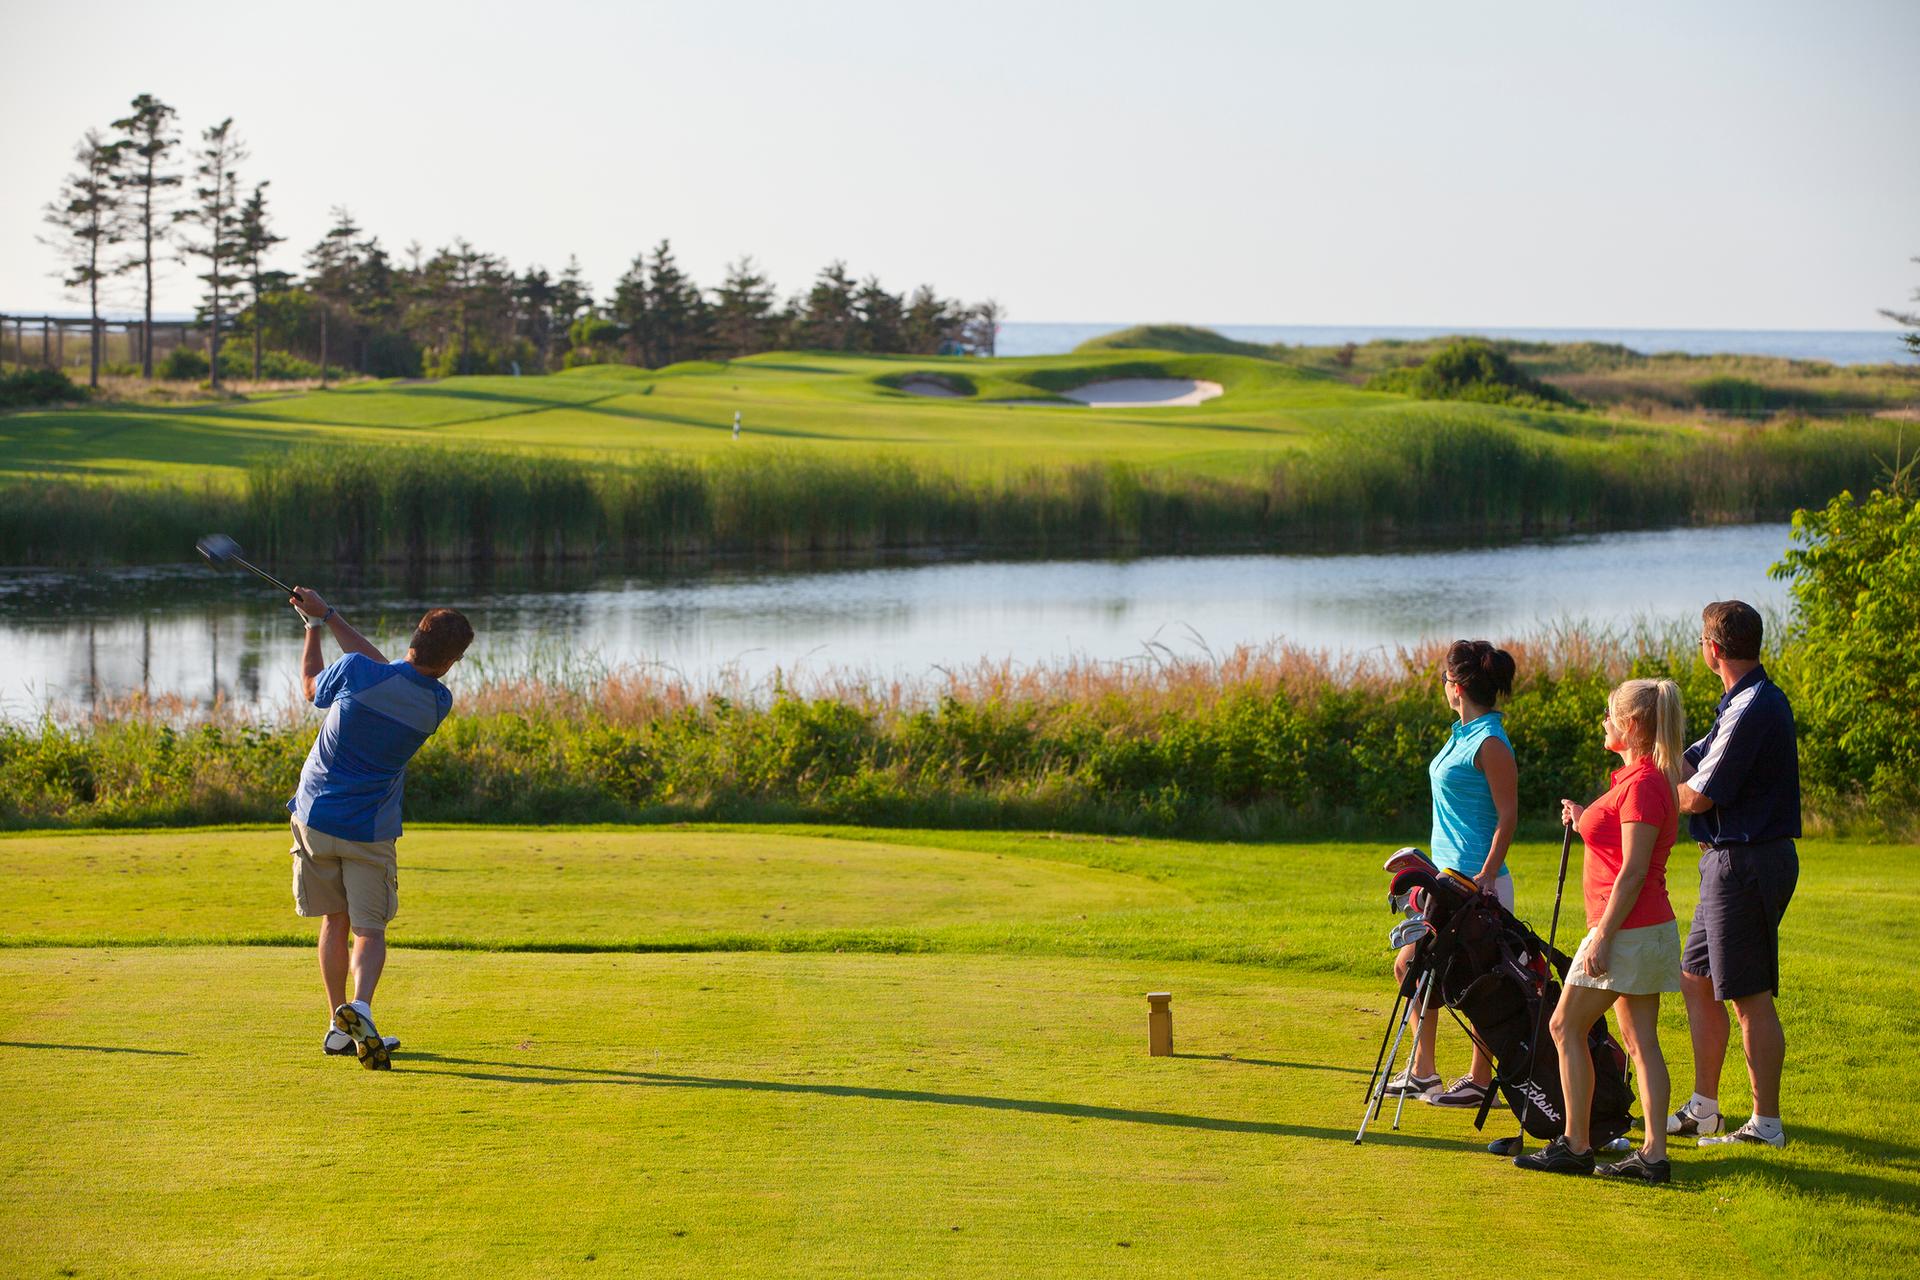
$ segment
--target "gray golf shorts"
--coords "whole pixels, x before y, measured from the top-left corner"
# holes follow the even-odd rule
[[[1733,1000],[1765,991],[1779,994],[1779,926],[1797,885],[1798,861],[1794,840],[1785,839],[1762,844],[1704,848],[1700,860],[1700,897],[1683,952],[1682,969],[1691,975],[1711,977],[1716,1000]]]

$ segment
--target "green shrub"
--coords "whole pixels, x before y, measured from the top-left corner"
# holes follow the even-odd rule
[[[285,350],[263,349],[260,374],[262,380],[295,381],[312,381],[321,379],[321,369],[317,363],[301,358]],[[223,342],[220,354],[220,365],[223,379],[252,379],[254,375],[252,342],[246,337],[236,337]],[[339,366],[328,364],[328,376],[337,379],[347,375]]]
[[[0,375],[0,409],[30,407],[84,400],[88,393],[74,383],[62,369],[36,367],[18,369]]]
[[[173,381],[187,381],[206,380],[210,375],[210,365],[204,352],[197,348],[181,346],[173,349],[156,368],[156,378]]]
[[[1575,403],[1562,391],[1527,375],[1502,351],[1483,339],[1461,339],[1449,343],[1417,366],[1389,371],[1368,380],[1369,389],[1407,394],[1424,399],[1450,399],[1538,408],[1564,407]]]
[[[1883,811],[1905,811],[1920,802],[1920,510],[1910,463],[1862,500],[1842,491],[1822,509],[1798,512],[1793,520],[1796,545],[1774,572],[1791,581],[1794,617],[1786,680],[1796,694],[1803,769],[1820,786]]]
[[[1691,388],[1695,402],[1703,408],[1734,414],[1754,416],[1763,415],[1773,408],[1768,388],[1749,380],[1731,376],[1720,376],[1696,382]]]
[[[1276,659],[1166,673],[958,683],[929,706],[900,706],[886,693],[855,689],[826,696],[775,688],[765,700],[676,699],[614,673],[581,685],[462,691],[458,708],[409,766],[408,818],[485,822],[626,821],[672,818],[812,819],[1236,835],[1345,831],[1413,835],[1428,823],[1427,764],[1452,723],[1440,691],[1436,652],[1357,674]],[[172,726],[120,713],[68,728],[53,723],[0,729],[0,824],[64,825],[223,821],[270,816],[284,800],[315,728],[305,716],[256,725]],[[1681,680],[1693,724],[1706,724],[1721,688],[1687,644],[1633,650],[1572,644],[1573,661],[1527,648],[1506,725],[1520,763],[1520,810],[1531,831],[1550,829],[1558,798],[1595,795],[1612,764],[1595,727],[1607,690],[1629,673],[1669,672]],[[1823,796],[1841,794],[1826,772],[1838,758],[1809,752],[1807,775]],[[1804,701],[1793,665],[1781,664],[1790,692]]]

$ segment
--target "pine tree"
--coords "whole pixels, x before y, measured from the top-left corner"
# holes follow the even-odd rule
[[[512,289],[513,327],[515,334],[530,343],[539,354],[541,371],[552,370],[552,349],[556,333],[554,306],[556,291],[551,277],[545,268],[528,268],[515,280]]]
[[[854,308],[855,284],[848,274],[844,262],[836,260],[822,271],[800,305],[797,321],[798,336],[802,346],[809,349],[836,351],[850,350],[856,333],[857,319]]]
[[[232,128],[231,117],[205,130],[195,170],[194,202],[184,218],[199,227],[205,239],[182,246],[186,254],[205,259],[209,269],[200,276],[208,284],[210,325],[209,340],[210,385],[217,390],[221,386],[220,347],[225,316],[224,307],[228,291],[238,283],[239,227],[238,165],[246,159],[248,152]]]
[[[761,273],[751,256],[744,256],[728,266],[724,282],[714,291],[713,332],[722,358],[730,359],[771,349],[774,328],[775,290],[768,278]]]
[[[643,255],[635,258],[625,273],[616,281],[609,305],[610,316],[621,328],[625,342],[636,361],[644,367],[648,364],[648,353],[652,340],[651,296],[647,283],[647,265]]]
[[[897,353],[904,350],[904,334],[905,310],[902,298],[885,290],[875,276],[868,276],[853,296],[853,308],[856,320],[854,349],[880,353]]]
[[[704,355],[709,318],[701,290],[679,269],[668,240],[663,239],[655,249],[648,267],[648,306],[652,344],[651,363],[655,368]]]
[[[1902,335],[1902,340],[1913,355],[1920,358],[1920,313],[1907,313],[1883,309],[1879,313],[1909,329],[1909,332]],[[1913,295],[1913,301],[1920,302],[1920,288]],[[1920,256],[1911,260],[1920,265]]]
[[[408,309],[409,322],[425,329],[433,344],[431,373],[438,375],[483,372],[490,368],[499,348],[511,342],[511,278],[502,259],[480,251],[463,238],[457,238],[452,246],[437,251],[414,276],[414,305]]]
[[[318,303],[320,318],[319,360],[322,387],[326,387],[329,352],[329,317],[334,308],[349,305],[361,264],[362,245],[359,239],[362,230],[345,207],[337,206],[332,209],[333,224],[307,255],[308,289]]]
[[[576,257],[570,255],[566,268],[553,286],[552,317],[557,339],[563,346],[563,351],[571,349],[571,333],[574,322],[591,311],[593,303],[591,291],[583,276]]]
[[[964,319],[960,304],[939,297],[931,285],[923,284],[914,291],[907,303],[902,323],[902,350],[912,354],[938,354],[957,341]]]
[[[183,176],[168,169],[168,156],[180,142],[173,122],[177,112],[148,93],[131,100],[132,113],[111,125],[121,135],[116,144],[124,163],[117,180],[123,190],[131,192],[129,216],[133,220],[140,248],[128,267],[139,267],[143,273],[144,325],[142,333],[142,375],[150,381],[154,375],[152,343],[154,269],[158,254],[168,247],[173,225],[171,206],[172,189],[182,184]]]
[[[253,316],[251,325],[253,341],[252,377],[256,382],[261,379],[263,356],[263,299],[268,290],[284,289],[290,278],[286,272],[266,270],[263,259],[273,245],[284,242],[284,237],[274,234],[269,226],[264,193],[267,182],[255,184],[250,196],[239,210],[236,221],[236,258],[249,288]]]
[[[88,297],[90,321],[90,387],[99,387],[101,334],[99,299],[101,284],[132,264],[111,262],[110,249],[125,239],[129,231],[120,188],[116,181],[122,144],[105,142],[97,131],[89,130],[74,152],[79,168],[66,179],[56,200],[46,206],[45,221],[63,233],[53,244],[69,265],[60,282],[67,290],[84,289]]]

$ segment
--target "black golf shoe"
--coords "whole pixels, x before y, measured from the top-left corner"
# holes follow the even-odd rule
[[[1596,1161],[1592,1150],[1577,1154],[1572,1151],[1565,1136],[1554,1138],[1541,1152],[1523,1154],[1513,1158],[1514,1166],[1522,1169],[1585,1176],[1594,1173]]]
[[[1622,1160],[1608,1164],[1600,1164],[1594,1169],[1595,1175],[1623,1180],[1634,1180],[1652,1184],[1665,1184],[1671,1180],[1671,1162],[1667,1159],[1651,1160],[1641,1151],[1636,1150],[1633,1154]]]

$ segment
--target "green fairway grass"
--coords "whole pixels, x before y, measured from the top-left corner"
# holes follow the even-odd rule
[[[1389,1001],[1382,848],[1321,843],[1246,845],[1022,834],[772,828],[428,829],[401,841],[402,905],[377,1012],[404,1044],[386,1075],[318,1054],[324,1009],[305,923],[292,917],[283,829],[0,837],[0,1106],[12,1122],[0,1174],[0,1234],[11,1275],[295,1275],[339,1271],[353,1254],[381,1272],[592,1276],[1393,1274],[1517,1266],[1529,1274],[1894,1274],[1907,1267],[1920,1214],[1920,1103],[1905,1082],[1920,1048],[1911,985],[1920,879],[1916,848],[1811,840],[1783,935],[1787,1150],[1706,1151],[1675,1143],[1675,1185],[1655,1190],[1522,1174],[1477,1147],[1514,1127],[1503,1110],[1476,1136],[1467,1115],[1410,1104],[1402,1127],[1350,1142]],[[1558,845],[1516,847],[1520,913],[1544,929]],[[1144,991],[1173,991],[1176,1058],[1147,1057]],[[1682,1098],[1691,1072],[1678,998],[1668,1000],[1662,1035]],[[1737,1049],[1721,1094],[1736,1120],[1747,1112]],[[1671,878],[1684,923],[1695,880],[1682,854]],[[1465,1043],[1445,1027],[1441,1070],[1464,1070]],[[1580,930],[1577,862],[1560,936]]]
[[[167,560],[214,522],[274,553],[349,559],[526,559],[742,550],[826,552],[908,546],[1071,548],[1271,545],[1306,535],[1335,542],[1409,533],[1450,535],[1770,518],[1872,481],[1894,446],[1898,424],[1866,421],[1717,428],[1370,392],[1320,371],[1243,355],[1126,350],[998,360],[781,353],[653,370],[593,365],[554,375],[387,381],[292,395],[176,406],[102,404],[0,415],[0,558],[17,564]],[[1128,408],[1073,405],[1055,394],[1101,380],[1140,377],[1217,381],[1225,394],[1197,406]],[[901,389],[915,375],[940,377],[969,395],[930,399]]]
[[[406,841],[403,900],[413,945],[687,948],[737,945],[747,935],[845,930],[884,924],[895,930],[1141,908],[1183,902],[1184,894],[1139,877],[1065,863],[921,846],[700,831],[556,831],[416,830]],[[95,837],[23,836],[1,844],[0,904],[16,904],[35,925],[9,932],[14,941],[275,943],[288,941],[299,929],[285,910],[291,867],[286,840],[247,829],[200,833],[156,833],[106,841]]]
[[[690,364],[652,371],[600,365],[557,375],[386,382],[278,398],[178,407],[104,406],[0,416],[0,475],[92,475],[114,479],[239,477],[249,463],[295,444],[375,443],[507,448],[585,457],[796,447],[856,455],[896,451],[935,457],[964,469],[1047,460],[1122,459],[1176,464],[1229,475],[1244,459],[1298,446],[1301,437],[1340,420],[1427,410],[1400,397],[1364,392],[1323,376],[1243,357],[1117,354],[993,361],[931,357],[849,357],[782,353],[721,364]],[[1107,377],[1209,378],[1229,388],[1223,396],[1196,407],[1132,409],[1000,404]],[[891,385],[918,371],[965,377],[978,391],[971,399],[914,396]],[[745,433],[738,447],[730,436],[734,412],[742,413]]]

